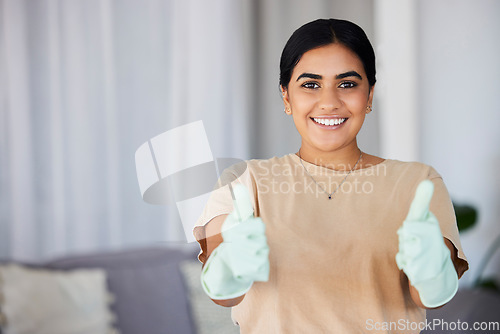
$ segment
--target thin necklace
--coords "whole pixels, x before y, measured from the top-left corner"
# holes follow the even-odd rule
[[[332,193],[328,193],[313,177],[308,171],[304,165],[301,158],[300,149],[299,150],[299,159],[301,164],[305,171],[318,187],[324,192],[328,195],[328,199],[331,200],[333,196],[351,173],[351,172],[355,170],[356,167],[361,159],[362,155],[362,153],[360,150],[360,155],[357,161],[354,166],[347,174],[342,181],[336,188]]]

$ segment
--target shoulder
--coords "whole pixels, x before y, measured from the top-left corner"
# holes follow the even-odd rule
[[[272,179],[271,176],[282,175],[289,175],[289,173],[284,170],[290,170],[293,163],[293,154],[289,154],[283,156],[266,159],[258,159],[240,160],[232,159],[232,164],[225,168],[219,165],[218,168],[222,172],[216,185],[216,187],[220,187],[235,182],[243,184],[250,189],[257,189],[257,184],[266,180]]]
[[[236,163],[230,166],[224,170],[225,173],[229,173],[233,175],[238,177],[246,173],[254,176],[259,175],[271,173],[273,170],[277,171],[281,169],[288,168],[294,164],[294,154],[287,154],[279,157],[275,156],[271,158],[265,159],[254,159],[244,160]]]
[[[409,162],[391,159],[386,159],[385,164],[387,167],[388,171],[397,175],[412,176],[419,178],[425,179],[441,178],[441,175],[431,166],[420,162],[412,161]]]

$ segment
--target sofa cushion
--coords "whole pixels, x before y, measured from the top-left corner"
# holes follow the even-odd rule
[[[205,294],[201,285],[200,275],[202,266],[200,262],[196,260],[188,260],[182,262],[180,267],[188,289],[188,295],[191,311],[197,334],[236,334],[240,332],[238,326],[233,324],[231,317],[231,308],[227,308],[216,304]]]
[[[93,334],[111,334],[116,333],[113,328],[114,315],[109,311],[109,303],[111,299],[106,286],[106,272],[100,269],[73,270],[69,272],[41,269],[35,269],[15,264],[0,265],[0,312],[2,316],[5,333],[29,334],[35,332],[39,334],[80,334],[84,333]]]
[[[117,317],[117,327],[121,334],[164,334],[195,333],[190,317],[186,291],[179,268],[179,261],[196,258],[196,251],[186,245],[185,249],[167,247],[161,248],[131,250],[93,255],[68,257],[48,263],[45,267],[58,269],[91,268],[96,267],[106,269],[109,289],[116,298],[112,308]]]

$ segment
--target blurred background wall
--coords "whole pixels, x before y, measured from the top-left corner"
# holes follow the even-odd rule
[[[500,177],[496,169],[500,161],[500,104],[495,100],[500,93],[499,30],[500,2],[493,0],[375,0],[316,0],[310,1],[288,0],[80,0],[0,0],[0,257],[36,260],[73,253],[165,244],[185,245],[185,238],[176,207],[148,205],[142,201],[136,179],[134,151],[149,139],[165,131],[193,121],[202,119],[214,157],[267,158],[298,151],[300,139],[291,119],[284,114],[278,87],[279,57],[287,39],[300,25],[317,18],[336,17],[354,21],[366,31],[376,50],[378,71],[374,111],[369,116],[359,137],[360,147],[365,151],[388,158],[421,161],[435,167],[442,175],[454,200],[476,206],[480,215],[478,226],[462,235],[463,245],[471,263],[471,271],[463,278],[467,282],[474,278],[475,266],[485,254],[486,248],[500,232]],[[500,253],[488,269],[489,273],[499,273]]]
[[[498,170],[500,163],[500,132],[497,126],[500,122],[500,106],[497,102],[500,92],[500,35],[500,22],[497,18],[500,13],[500,1],[429,1],[419,2],[418,11],[418,75],[419,145],[419,156],[421,161],[433,165],[441,174],[455,203],[471,203],[478,209],[479,219],[475,228],[462,234],[461,239],[471,265],[471,272],[463,277],[467,283],[474,278],[481,260],[486,254],[490,245],[500,234],[500,174]],[[500,251],[497,251],[484,275],[500,278]]]

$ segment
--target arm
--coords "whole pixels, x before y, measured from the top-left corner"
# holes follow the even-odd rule
[[[203,290],[211,299],[222,300],[219,305],[232,306],[240,302],[255,282],[267,282],[269,277],[269,249],[265,232],[266,226],[260,217],[255,217],[248,189],[244,185],[238,184],[233,187],[234,198],[233,202],[234,210],[224,218],[220,218],[211,224],[208,231],[211,242],[203,242],[199,244],[210,244],[210,255],[204,264],[200,277]]]
[[[447,239],[443,238],[438,220],[429,210],[429,206],[434,190],[434,184],[429,180],[424,180],[418,186],[407,216],[402,225],[398,230],[399,242],[399,250],[396,256],[396,262],[399,269],[403,270],[407,277],[410,285],[410,293],[414,301],[418,306],[428,308],[437,308],[451,300],[458,290],[457,258],[455,254],[455,249]]]
[[[206,249],[202,249],[205,254],[206,252],[206,260],[210,256],[214,249],[218,247],[223,241],[222,237],[221,232],[222,225],[228,215],[221,215],[214,218],[206,224],[205,230],[206,236]],[[218,305],[226,307],[230,307],[238,305],[243,299],[245,295],[232,299],[219,300],[211,299]],[[205,265],[206,261],[202,264]]]
[[[421,301],[420,296],[416,288],[409,282],[409,287],[411,296],[413,300],[416,305],[422,308],[429,309],[436,309],[434,308],[429,308],[423,305]],[[457,268],[457,252],[454,246],[451,242],[451,241],[445,238],[444,239],[446,245],[450,251],[450,255],[455,268]],[[435,308],[440,308],[445,305],[444,303],[444,305]]]

